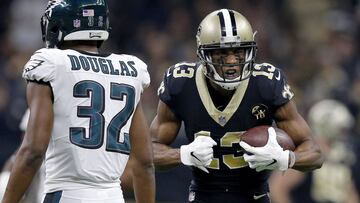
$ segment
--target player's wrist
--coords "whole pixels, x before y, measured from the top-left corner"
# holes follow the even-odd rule
[[[278,167],[279,170],[284,171],[288,169],[289,167],[289,163],[290,151],[288,150],[284,150],[286,151],[282,151],[278,161],[279,164]]]
[[[180,148],[180,160],[182,164],[187,165],[192,165],[190,157],[190,153],[188,145],[182,145]]]

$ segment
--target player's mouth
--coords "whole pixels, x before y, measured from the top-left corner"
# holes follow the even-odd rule
[[[238,69],[230,68],[229,69],[225,69],[224,74],[225,77],[224,78],[232,80],[230,79],[233,79],[238,78],[240,75],[240,71]]]

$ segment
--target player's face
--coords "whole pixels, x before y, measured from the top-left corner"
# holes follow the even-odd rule
[[[224,78],[225,79],[233,79],[237,78],[241,75],[241,71],[243,66],[242,64],[245,60],[245,50],[243,49],[221,49],[217,50],[213,50],[211,54],[212,58],[212,62],[216,64],[223,64],[221,65],[215,65],[215,68],[220,77]]]

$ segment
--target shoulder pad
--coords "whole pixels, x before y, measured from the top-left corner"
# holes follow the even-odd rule
[[[31,57],[29,61],[25,64],[23,72],[23,78],[27,80],[33,80],[38,81],[49,82],[53,80],[54,78],[56,65],[55,67],[55,58],[54,60],[53,56],[57,55],[51,52],[55,52],[51,49],[48,49],[44,48],[35,52]]]
[[[127,55],[123,54],[122,56],[126,57],[129,61],[133,61],[134,63],[132,66],[132,68],[135,68],[138,73],[138,78],[140,79],[143,88],[147,88],[150,84],[151,79],[147,68],[148,68],[147,64],[143,61],[137,57],[132,55]]]
[[[252,77],[256,82],[259,90],[265,99],[270,100],[276,105],[282,104],[291,99],[294,95],[287,81],[287,79],[282,70],[268,63],[264,63],[260,64],[255,64],[252,73]]]
[[[169,68],[166,73],[166,77],[179,78],[179,79],[184,78],[182,79],[189,78],[193,78],[195,74],[195,70],[196,70],[198,64],[196,63],[185,62],[181,62],[174,65]]]
[[[176,95],[183,90],[183,87],[186,82],[194,79],[196,71],[198,64],[196,63],[185,62],[181,62],[174,65],[167,69],[165,73],[164,72],[164,77],[162,82],[158,90],[158,94],[160,98],[164,101],[166,101],[170,100],[172,96]]]

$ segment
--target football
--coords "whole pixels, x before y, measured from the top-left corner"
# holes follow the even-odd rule
[[[257,126],[248,130],[242,135],[240,140],[245,142],[250,145],[254,147],[261,147],[265,146],[268,140],[268,128],[272,126],[265,125],[261,125],[263,126]],[[295,145],[292,139],[291,138],[286,132],[279,128],[274,127],[275,130],[277,135],[277,140],[280,146],[285,150],[291,150],[291,151],[295,150]]]

